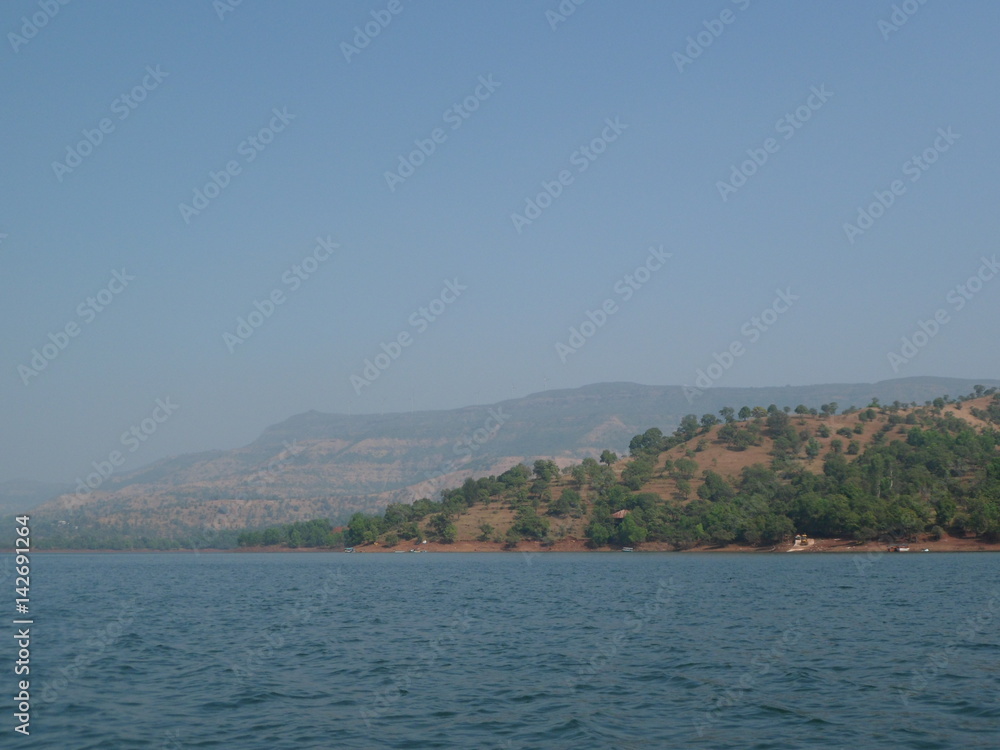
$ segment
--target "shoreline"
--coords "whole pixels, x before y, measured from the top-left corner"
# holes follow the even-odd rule
[[[528,554],[571,553],[621,553],[621,548],[590,549],[584,540],[566,539],[544,547],[541,542],[522,541],[516,548],[507,549],[502,542],[457,541],[453,543],[428,542],[424,544],[403,543],[392,547],[369,545],[354,547],[356,554],[378,554],[411,553],[410,551],[453,553],[519,553]],[[838,539],[810,539],[811,544],[804,547],[788,542],[770,547],[755,547],[737,544],[718,547],[698,546],[679,551],[667,542],[643,543],[635,548],[635,553],[708,554],[718,553],[755,554],[783,554],[789,552],[797,554],[860,553],[887,553],[888,544],[879,542],[858,543],[852,540]],[[316,547],[298,548],[272,546],[264,547],[217,549],[181,549],[167,550],[145,549],[120,550],[106,549],[61,549],[33,550],[32,554],[228,554],[257,553],[343,553],[343,548]],[[910,544],[910,553],[920,554],[925,548],[930,552],[1000,552],[1000,543],[988,543],[975,539],[963,539],[947,537],[937,541],[918,541]],[[6,549],[0,552],[13,554],[16,550]]]

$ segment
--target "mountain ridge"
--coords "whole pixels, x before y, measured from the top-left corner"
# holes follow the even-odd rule
[[[669,433],[685,414],[717,413],[724,406],[810,406],[835,401],[842,407],[863,406],[875,397],[885,402],[921,403],[945,394],[956,396],[970,392],[974,385],[1000,386],[1000,380],[912,377],[871,383],[747,388],[715,387],[690,400],[683,386],[653,386],[624,382],[599,383],[575,388],[536,392],[520,398],[447,410],[365,415],[326,414],[311,409],[266,427],[256,439],[240,448],[187,454],[165,458],[129,473],[104,479],[95,490],[64,493],[36,506],[33,513],[42,523],[80,528],[178,535],[194,529],[254,527],[319,517],[343,520],[355,511],[375,511],[391,502],[408,502],[458,484],[468,477],[500,472],[521,461],[546,458],[563,465],[599,455],[604,448],[624,453],[631,437],[655,426]]]

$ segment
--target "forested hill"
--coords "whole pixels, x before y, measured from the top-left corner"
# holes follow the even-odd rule
[[[355,512],[381,512],[390,504],[410,503],[461,486],[466,479],[500,474],[515,465],[544,458],[565,468],[607,450],[626,454],[631,437],[653,425],[670,434],[688,412],[716,414],[729,403],[738,411],[742,406],[803,404],[814,409],[836,402],[843,408],[872,402],[922,404],[940,395],[968,393],[977,381],[926,377],[868,383],[765,388],[709,388],[696,393],[679,386],[649,386],[626,383],[602,383],[569,390],[554,390],[493,404],[442,411],[376,415],[304,413],[267,428],[258,439],[239,449],[176,456],[126,474],[97,462],[62,495],[41,503],[44,487],[28,494],[11,484],[0,485],[0,498],[10,488],[9,513],[31,510],[35,543],[53,547],[121,548],[155,546],[210,546],[229,543],[239,531],[324,518],[343,525]],[[1000,383],[988,380],[977,386],[983,391]]]
[[[821,409],[767,407],[721,408],[720,414],[688,415],[671,436],[654,427],[632,438],[626,460],[606,451],[599,462],[590,458],[561,470],[550,460],[536,460],[531,469],[522,464],[498,475],[466,480],[462,487],[443,492],[440,500],[390,505],[383,515],[355,514],[344,534],[346,545],[406,546],[423,538],[445,543],[476,540],[514,547],[528,539],[554,545],[563,539],[586,539],[590,546],[638,546],[658,541],[682,550],[697,545],[774,545],[800,534],[865,541],[976,537],[990,543],[1000,541],[1000,395],[993,389],[978,389],[975,395],[955,401],[941,397],[923,408],[871,401],[866,407],[837,414],[837,404],[824,404]],[[261,541],[252,534],[243,537],[244,545]]]

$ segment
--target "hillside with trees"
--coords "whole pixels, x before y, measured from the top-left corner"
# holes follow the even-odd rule
[[[552,547],[563,541],[584,541],[591,548],[656,546],[677,549],[735,544],[763,547],[787,542],[797,535],[866,541],[932,540],[946,535],[1000,543],[1000,393],[978,386],[973,394],[959,399],[941,397],[922,405],[871,401],[866,407],[842,410],[833,401],[817,409],[776,405],[724,407],[717,414],[687,415],[670,436],[655,427],[634,436],[624,459],[605,449],[599,460],[591,458],[561,468],[550,460],[538,460],[530,467],[521,463],[498,475],[466,480],[461,487],[442,491],[440,500],[421,499],[411,504],[391,504],[383,514],[354,514],[344,532],[345,545],[402,548],[427,540],[447,544],[471,540],[513,550],[528,540]]]
[[[515,465],[548,458],[563,468],[607,451],[627,455],[630,437],[654,425],[665,432],[675,431],[693,401],[699,411],[719,416],[722,408],[760,404],[868,404],[873,399],[922,403],[942,393],[967,393],[978,381],[932,377],[910,377],[868,383],[746,388],[714,387],[697,393],[680,386],[654,386],[631,383],[598,383],[571,389],[551,390],[493,403],[443,410],[385,414],[331,414],[309,411],[269,426],[253,442],[234,449],[182,454],[102,477],[96,464],[75,471],[69,485],[18,481],[0,482],[0,522],[31,510],[33,543],[38,548],[143,549],[205,548],[234,544],[237,533],[322,518],[342,526],[354,513],[381,513],[391,504],[408,504],[458,487],[467,479],[501,474]],[[505,530],[510,523],[493,502],[483,522]],[[739,430],[728,436],[754,454],[753,433]],[[576,519],[549,517],[557,525],[576,535]],[[632,468],[627,479],[633,485],[642,477],[642,465]],[[460,537],[470,533],[459,519],[455,520]],[[984,387],[1000,387],[1000,380],[987,380]],[[591,497],[590,486],[574,489]],[[697,486],[700,470],[688,482]],[[739,417],[740,426],[751,420]]]

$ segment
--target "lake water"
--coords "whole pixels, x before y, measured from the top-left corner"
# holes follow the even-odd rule
[[[1000,744],[1000,556],[988,554],[829,555],[631,554],[332,554],[36,555],[32,557],[31,738],[14,736],[10,709],[4,711],[3,735],[32,748],[493,748],[997,748]],[[16,677],[5,667],[3,690],[12,696]],[[9,636],[5,663],[15,655]]]

